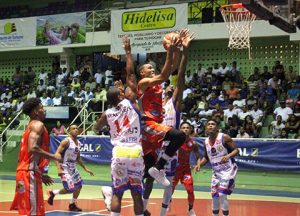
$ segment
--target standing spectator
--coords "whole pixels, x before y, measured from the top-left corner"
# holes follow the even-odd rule
[[[189,85],[191,81],[193,76],[190,71],[191,70],[187,70],[185,76],[185,84],[188,85]]]
[[[201,63],[198,63],[198,67],[195,72],[195,74],[197,74],[198,79],[202,79],[202,78],[205,74],[207,72],[205,68],[203,68]]]
[[[43,80],[43,83],[47,84],[46,83],[48,75],[44,68],[42,68],[40,73],[39,76],[39,80]]]
[[[103,81],[102,83],[104,77],[103,72],[99,69],[98,68],[94,76],[94,77],[96,81],[96,83],[102,85]]]
[[[109,85],[110,86],[113,82],[113,77],[112,68],[110,64],[107,68],[107,70],[105,72],[105,85]]]

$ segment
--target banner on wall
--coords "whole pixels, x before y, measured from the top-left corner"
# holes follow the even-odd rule
[[[110,138],[109,137],[83,136],[82,137],[78,137],[78,139],[81,143],[82,144],[80,148],[81,157],[84,161],[93,163],[97,163],[106,164],[111,162],[112,154],[112,149],[113,147],[110,142]],[[56,136],[51,135],[50,138],[50,151],[51,153],[55,153],[60,143],[66,136]]]
[[[0,48],[24,47],[29,47],[36,46],[36,41],[35,32],[34,34],[36,27],[36,19],[35,17],[32,17],[28,18],[20,18],[14,19],[0,20]]]
[[[37,26],[35,31],[36,33],[36,46],[57,45],[70,44],[85,43],[86,39],[86,12],[81,13],[74,13],[54,15],[50,15],[37,17]]]
[[[127,10],[115,10],[111,12],[111,53],[116,54],[125,54],[122,45],[122,38],[125,34],[130,38],[131,42],[132,53],[144,53],[163,52],[165,51],[162,45],[162,42],[164,35],[170,32],[184,28],[187,28],[187,24],[188,18],[187,19],[188,9],[187,4],[178,4],[174,5],[168,5],[152,7],[138,8]]]
[[[280,171],[300,171],[300,141],[290,140],[281,141],[275,140],[238,140],[234,140],[240,151],[240,155],[235,158],[240,170],[241,169]],[[83,137],[79,137],[79,140],[82,144],[81,149],[81,156],[86,162],[101,163],[110,163],[112,156],[112,147],[109,137],[99,136],[85,136]],[[60,141],[67,136],[57,136],[59,137],[50,136],[50,152],[55,153]],[[194,140],[199,146],[201,156],[203,156],[204,150],[204,138],[195,138]],[[196,164],[194,154],[191,154],[190,161],[192,165]]]
[[[257,169],[262,170],[285,171],[300,171],[300,141],[290,140],[283,140],[285,141],[277,140],[241,140],[235,139],[234,141],[239,149],[240,153],[235,159],[240,169],[249,169],[253,170]],[[199,144],[200,148],[199,147],[201,156],[203,155],[204,151],[204,138],[195,138],[194,140]],[[191,163],[195,165],[195,158],[191,156]]]

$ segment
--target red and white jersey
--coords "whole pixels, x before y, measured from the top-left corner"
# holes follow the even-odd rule
[[[134,146],[141,145],[140,140],[141,142],[141,134],[140,117],[138,112],[134,108],[130,101],[127,99],[123,99],[117,106],[109,109],[105,112],[110,129],[111,140],[112,146],[130,147]]]
[[[142,93],[138,88],[138,98],[139,96],[138,103],[140,108],[141,116],[146,118],[151,119],[156,122],[161,123],[163,119],[162,112],[162,93],[163,91],[161,85],[157,85],[155,86],[149,87]]]
[[[190,166],[190,153],[194,150],[194,146],[195,144],[191,138],[187,138],[189,139],[179,148],[178,153],[178,160],[179,166]]]
[[[213,172],[216,176],[223,177],[234,177],[236,174],[237,170],[237,166],[234,159],[232,158],[226,162],[221,162],[221,159],[231,151],[225,146],[224,138],[224,134],[222,133],[218,133],[217,137],[214,143],[210,143],[209,137],[205,139],[205,146],[207,154],[208,157],[212,167]]]
[[[173,99],[169,99],[163,106],[163,125],[171,126],[177,129],[179,128],[180,118],[180,113],[177,111],[176,110]]]

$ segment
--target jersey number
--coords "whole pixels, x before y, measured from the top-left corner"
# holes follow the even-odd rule
[[[129,126],[129,121],[128,116],[124,116],[126,117],[124,118],[122,123],[121,124],[122,128],[123,127]],[[117,129],[118,134],[121,130],[120,125],[118,120],[114,120],[116,121],[114,123]]]

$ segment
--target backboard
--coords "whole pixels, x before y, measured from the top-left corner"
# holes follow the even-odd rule
[[[246,8],[257,16],[257,18],[269,21],[270,24],[275,26],[279,28],[288,33],[295,33],[296,31],[296,27],[294,23],[294,18],[299,14],[296,14],[297,10],[297,6],[295,1],[293,0],[231,0],[230,3],[242,3],[244,6]]]

